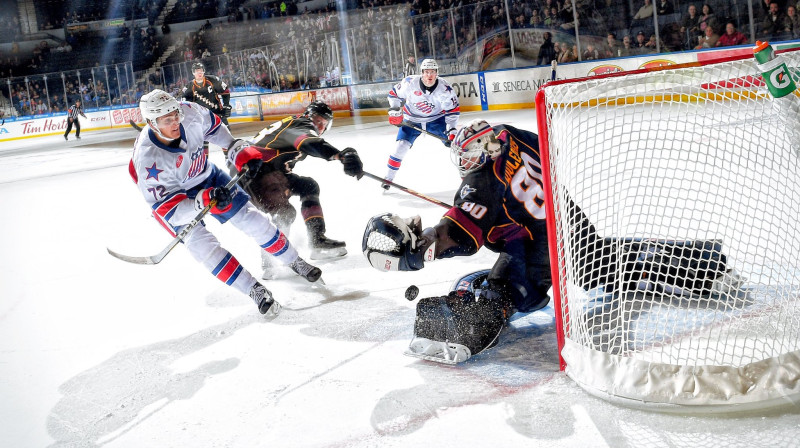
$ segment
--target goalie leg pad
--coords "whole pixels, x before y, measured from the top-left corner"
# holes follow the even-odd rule
[[[420,300],[417,305],[417,313],[413,339],[406,354],[428,360],[450,364],[466,361],[470,357],[496,345],[500,334],[505,325],[508,311],[501,300],[476,299],[472,292],[453,291],[447,296],[433,297]]]

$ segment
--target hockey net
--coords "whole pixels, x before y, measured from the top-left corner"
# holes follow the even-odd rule
[[[800,143],[798,136],[797,93],[780,101],[772,99],[752,56],[549,83],[539,91],[536,102],[547,207],[552,219],[548,220],[553,277],[554,304],[562,365],[568,375],[590,393],[623,404],[666,410],[707,412],[749,410],[795,402],[800,398]],[[797,82],[800,51],[779,52]]]

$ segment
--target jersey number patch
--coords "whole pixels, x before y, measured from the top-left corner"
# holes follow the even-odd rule
[[[524,167],[520,167],[511,179],[510,185],[512,194],[518,201],[522,203],[530,215],[537,219],[545,219],[543,182],[540,163],[535,160],[528,154],[522,153],[521,156]]]

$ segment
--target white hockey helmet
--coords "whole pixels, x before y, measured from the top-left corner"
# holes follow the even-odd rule
[[[439,67],[437,63],[434,59],[424,59],[421,64],[420,67],[420,73],[424,70],[433,69],[431,70],[436,70],[438,74]]]
[[[173,97],[165,91],[159,89],[155,89],[141,97],[139,105],[142,115],[154,131],[164,138],[157,125],[157,119],[161,117],[177,110],[180,122],[184,119],[184,114],[179,102]]]
[[[462,127],[457,133],[451,145],[451,159],[458,168],[462,177],[481,168],[486,162],[500,154],[501,146],[495,135],[493,128],[484,120],[480,119],[476,119],[467,125]]]

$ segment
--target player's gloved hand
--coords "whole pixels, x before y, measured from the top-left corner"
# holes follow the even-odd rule
[[[232,106],[228,105],[227,105],[222,108],[222,116],[227,118],[231,116]]]
[[[452,147],[452,142],[454,141],[457,134],[457,130],[456,128],[452,128],[444,132],[447,138],[447,140],[442,140],[443,144],[448,147]]]
[[[390,108],[388,112],[389,118],[389,123],[396,126],[401,126],[403,119],[403,111],[399,108]]]
[[[236,139],[228,149],[227,155],[229,163],[236,167],[236,171],[241,171],[245,165],[249,168],[245,176],[246,178],[251,179],[255,177],[262,164],[262,149],[240,139]]]
[[[342,150],[339,154],[339,158],[344,166],[344,171],[346,175],[353,176],[359,179],[363,176],[363,164],[356,150],[349,147]]]
[[[229,190],[223,187],[212,187],[203,190],[195,197],[195,207],[198,211],[202,210],[207,206],[211,205],[210,212],[213,214],[223,214],[230,210],[232,206],[232,196]]]

